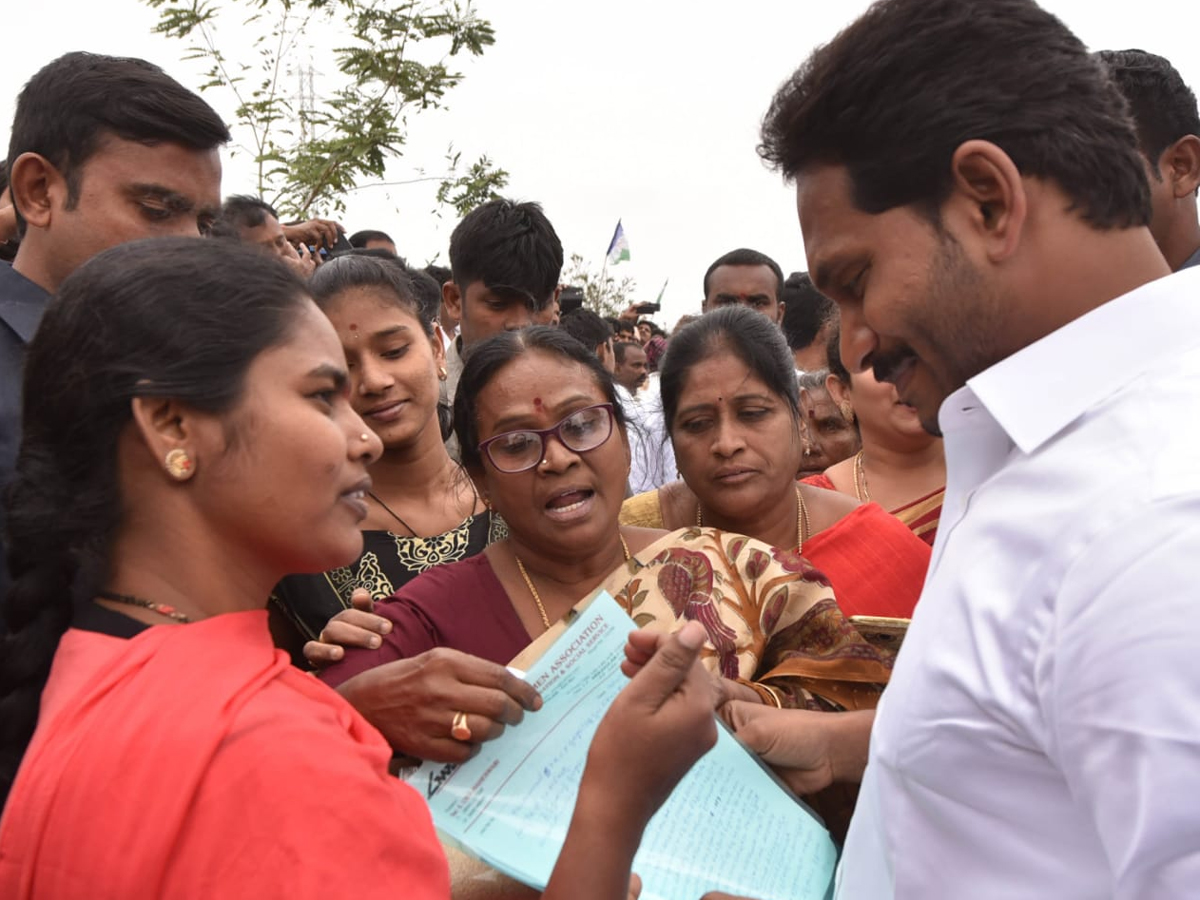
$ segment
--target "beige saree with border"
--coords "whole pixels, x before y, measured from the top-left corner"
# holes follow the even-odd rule
[[[891,655],[868,642],[857,632],[838,607],[826,578],[794,550],[780,550],[745,536],[710,528],[688,527],[666,535],[638,553],[608,577],[598,590],[607,590],[639,626],[671,632],[688,620],[701,621],[709,635],[701,659],[711,672],[750,685],[768,705],[835,711],[874,708],[890,674]],[[544,650],[591,599],[592,594],[512,661],[515,667],[524,668]]]

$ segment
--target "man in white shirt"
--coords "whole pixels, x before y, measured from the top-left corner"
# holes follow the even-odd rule
[[[927,584],[874,724],[868,764],[839,875],[839,898],[1179,898],[1200,893],[1200,622],[1196,576],[1200,563],[1200,271],[1170,273],[1149,232],[1150,195],[1134,132],[1114,88],[1080,42],[1057,20],[1027,0],[884,0],[815,53],[778,92],[764,121],[762,155],[796,183],[799,216],[812,280],[841,307],[843,361],[893,383],[931,431],[944,434],[948,468],[946,499]]]

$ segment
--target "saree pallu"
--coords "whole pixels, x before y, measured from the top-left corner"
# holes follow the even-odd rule
[[[943,487],[890,512],[910,529],[915,535],[932,547],[935,539],[942,509],[945,491]]]
[[[847,616],[911,617],[921,592],[931,556],[930,546],[919,539],[895,517],[876,504],[867,502],[805,541],[802,553],[832,584],[841,610]],[[658,490],[628,498],[622,506],[620,520],[625,525],[662,528],[663,520]],[[805,479],[820,487],[825,485]]]
[[[709,671],[751,686],[768,705],[836,711],[874,707],[890,674],[890,659],[859,635],[840,610],[827,579],[795,550],[780,550],[747,537],[710,528],[690,527],[668,534],[636,554],[601,584],[640,626],[671,632],[688,620],[701,621],[709,636],[700,658]],[[523,668],[566,626],[560,621],[512,662]]]
[[[933,492],[890,511],[889,514],[895,517],[918,537],[932,548],[934,542],[942,508],[945,490],[944,486]],[[837,490],[833,483],[825,474],[821,473],[800,479],[802,483],[828,490]]]

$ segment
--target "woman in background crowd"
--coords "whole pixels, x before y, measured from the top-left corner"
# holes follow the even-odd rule
[[[827,385],[829,369],[824,368],[804,372],[797,377],[800,394],[801,430],[804,447],[799,475],[803,477],[821,473],[836,463],[852,457],[861,447],[861,440],[855,422],[852,408],[847,404],[840,407],[830,394]]]
[[[383,443],[384,453],[371,469],[373,486],[367,495],[368,514],[363,523],[364,551],[354,563],[321,574],[288,576],[275,588],[273,605],[287,616],[274,624],[278,642],[302,661],[302,644],[317,637],[327,620],[350,605],[355,591],[364,591],[372,600],[389,596],[415,576],[435,566],[471,557],[502,535],[503,524],[485,508],[470,479],[446,452],[438,414],[439,378],[445,379],[444,352],[431,317],[420,308],[408,275],[399,263],[360,255],[344,255],[324,264],[308,283],[315,300],[336,329],[350,369],[350,404]]]
[[[830,396],[856,418],[861,438],[861,449],[852,457],[830,467],[823,474],[804,479],[805,483],[841,492],[865,502],[877,502],[932,547],[935,538],[943,500],[946,476],[945,461],[941,439],[930,434],[921,426],[914,408],[900,402],[895,387],[889,383],[879,383],[871,372],[848,373],[841,360],[838,344],[840,335],[835,327],[828,344],[830,367],[827,383]]]
[[[629,499],[622,510],[623,523],[670,528],[704,524],[747,535],[773,546],[794,548],[829,578],[845,615],[909,617],[920,593],[929,560],[929,548],[876,504],[864,504],[835,492],[795,482],[802,460],[799,398],[792,357],[778,329],[760,315],[738,306],[711,311],[673,337],[662,369],[661,386],[664,411],[682,481]]]

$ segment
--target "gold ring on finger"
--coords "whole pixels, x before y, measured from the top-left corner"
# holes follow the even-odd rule
[[[450,731],[451,737],[458,741],[469,742],[472,738],[472,733],[467,722],[467,713],[460,711],[454,714]]]

